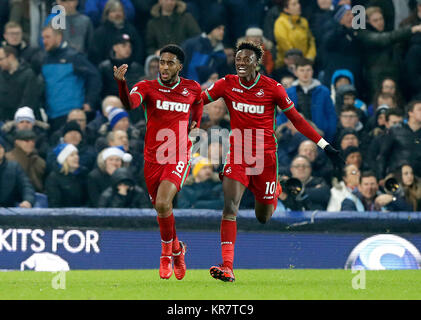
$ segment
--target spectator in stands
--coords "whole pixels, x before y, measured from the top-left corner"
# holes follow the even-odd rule
[[[136,185],[135,181],[132,177],[132,173],[126,168],[119,168],[111,175],[111,186],[104,190],[98,201],[98,207],[103,208],[151,208],[152,206],[147,194],[140,186]]]
[[[401,22],[405,19],[410,15],[410,9],[409,4],[412,0],[402,0],[398,2],[391,0],[370,0],[367,7],[379,7],[381,10],[384,17],[384,26],[385,24],[384,31],[390,31],[397,30]]]
[[[39,35],[42,29],[42,24],[45,19],[47,15],[51,10],[52,1],[36,1],[23,0],[21,1],[10,1],[10,13],[9,20],[17,23],[22,26],[23,34],[23,39],[28,42],[31,47],[39,47]]]
[[[202,34],[188,39],[181,44],[185,52],[185,61],[183,69],[183,75],[187,78],[199,81],[199,73],[201,68],[212,68],[218,72],[226,63],[226,58],[222,41],[224,37],[225,27],[225,22],[223,18],[219,17],[219,18],[209,23]]]
[[[177,202],[178,208],[189,209],[209,209],[222,210],[224,201],[223,198],[222,183],[212,180],[213,171],[211,162],[206,158],[200,157],[193,167],[191,178],[185,184],[178,195]]]
[[[399,196],[393,197],[388,194],[381,194],[379,191],[379,185],[376,176],[374,172],[366,171],[361,174],[358,188],[353,191],[350,196],[346,197],[342,202],[341,207],[341,211],[356,211],[360,212],[375,211],[384,211],[388,210],[395,211],[411,211],[410,207],[403,197]]]
[[[335,71],[332,77],[331,87],[331,97],[335,104],[337,114],[339,114],[341,109],[344,104],[349,105],[354,105],[358,110],[362,110],[358,113],[360,114],[360,119],[365,117],[367,113],[367,105],[362,101],[358,97],[359,95],[354,82],[354,77],[351,71],[344,69],[340,69]]]
[[[58,130],[52,134],[49,141],[50,145],[58,145],[60,138],[64,137],[63,131],[66,127],[66,124],[72,121],[77,122],[81,130],[82,135],[82,139],[85,144],[92,145],[96,142],[97,134],[92,128],[87,126],[87,117],[85,111],[80,109],[74,109],[68,113],[66,120],[66,123]]]
[[[5,142],[0,136],[0,207],[11,207],[32,208],[35,202],[35,193],[34,189],[25,173],[17,162],[7,160],[5,156]]]
[[[317,177],[313,177],[312,174],[311,163],[309,159],[304,156],[297,155],[291,163],[290,169],[292,177],[298,179],[302,184],[302,188],[303,190],[301,196],[295,197],[285,192],[281,199],[285,207],[295,211],[320,210],[326,210],[330,195],[329,191],[329,187],[326,183],[323,178]]]
[[[79,171],[81,171],[85,174],[91,170],[95,164],[96,154],[94,146],[87,143],[80,126],[75,120],[73,120],[66,123],[61,131],[62,136],[59,140],[59,143],[70,144],[78,148],[78,155]],[[47,155],[47,171],[50,172],[57,166],[56,157],[57,155],[53,148]]]
[[[128,153],[126,153],[122,147],[108,147],[100,152],[97,157],[97,167],[95,168],[88,174],[87,185],[89,197],[89,203],[91,207],[98,207],[98,201],[101,195],[104,190],[111,186],[111,177],[114,172],[119,168],[123,167],[123,162],[130,163],[132,156]]]
[[[395,170],[394,175],[398,181],[402,189],[405,199],[412,207],[413,211],[420,211],[421,205],[421,180],[419,176],[415,175],[413,168],[408,163],[404,163]]]
[[[17,110],[14,116],[14,120],[6,122],[1,128],[0,136],[2,134],[6,142],[7,150],[13,148],[14,144],[14,138],[17,132],[23,130],[31,130],[35,132],[36,136],[36,140],[35,147],[42,158],[45,158],[48,150],[49,149],[48,136],[49,125],[42,121],[36,119],[33,110],[26,106]]]
[[[18,58],[23,60],[27,62],[31,67],[36,74],[39,74],[41,68],[41,64],[43,56],[43,52],[37,47],[33,47],[28,44],[23,38],[23,33],[21,25],[13,21],[9,21],[5,26],[3,35],[4,39],[1,43],[2,47],[10,46],[16,49]]]
[[[201,67],[198,73],[199,78],[199,82],[201,86],[202,92],[210,87],[220,78],[219,75],[214,68],[205,66]]]
[[[419,58],[421,55],[421,34],[417,34],[412,36],[409,48],[405,58],[406,79],[409,89],[409,94],[412,99],[421,99],[421,59]],[[420,3],[417,7],[421,7]]]
[[[124,11],[123,4],[117,0],[109,0],[106,4],[103,12],[101,24],[94,32],[93,41],[89,49],[89,60],[96,66],[103,61],[109,58],[109,57],[112,52],[114,42],[118,35],[125,34],[129,35],[131,40],[133,60],[143,63],[144,57],[144,46],[143,41],[135,27],[127,20],[128,11]]]
[[[201,31],[199,26],[194,18],[190,13],[186,11],[186,6],[185,2],[178,0],[158,0],[158,3],[151,8],[151,19],[147,22],[146,45],[146,49],[147,55],[156,54],[154,55],[159,55],[158,51],[164,46],[170,43],[181,45],[185,40],[199,35]]]
[[[282,12],[283,10],[282,6],[283,0],[272,0],[272,4],[273,4],[270,8],[266,13],[264,20],[263,25],[264,36],[268,39],[274,43],[275,43],[274,28],[275,23],[278,18]],[[275,53],[277,52],[272,52]]]
[[[357,39],[361,42],[363,49],[363,59],[370,100],[374,95],[377,87],[385,76],[390,76],[396,78],[399,76],[398,69],[399,67],[393,58],[394,45],[400,42],[409,40],[412,34],[421,32],[421,25],[405,27],[394,31],[385,31],[385,23],[381,9],[378,7],[371,7],[366,10],[367,20],[367,29],[357,29]]]
[[[101,105],[101,111],[97,111],[94,119],[89,122],[88,121],[87,127],[89,127],[91,131],[95,132],[99,132],[98,131],[103,124],[108,122],[108,111],[112,109],[107,107],[112,107],[123,108],[122,102],[121,101],[118,96],[107,96],[102,100]]]
[[[81,53],[88,54],[88,49],[92,41],[94,29],[90,18],[87,16],[78,12],[77,8],[79,1],[77,0],[57,0],[57,5],[63,6],[65,10],[65,27],[63,31],[63,37],[64,41],[67,41],[69,45]],[[43,25],[48,25],[50,22],[58,13],[53,13],[49,15]]]
[[[340,5],[335,9],[333,19],[326,23],[325,28],[326,32],[323,37],[321,51],[319,55],[322,59],[322,68],[323,72],[319,75],[324,85],[329,86],[331,83],[332,76],[336,70],[343,69],[349,70],[353,75],[355,80],[355,84],[358,92],[362,92],[361,59],[361,52],[360,45],[356,38],[355,31],[352,27],[353,16],[350,5]]]
[[[359,137],[357,132],[353,129],[344,129],[336,136],[338,136],[337,141],[335,144],[341,151],[344,151],[347,147],[352,146],[359,147],[360,143]]]
[[[284,65],[280,68],[275,69],[273,73],[273,77],[280,83],[282,79],[287,76],[292,77],[295,81],[297,78],[295,74],[297,61],[303,57],[303,54],[301,50],[297,49],[291,49],[285,52],[284,61]]]
[[[299,0],[285,0],[283,3],[283,11],[274,24],[274,34],[277,48],[276,67],[279,68],[283,66],[285,53],[288,50],[293,48],[300,49],[303,53],[304,57],[310,60],[314,61],[316,56],[316,46],[314,37],[309,27],[307,19],[301,16],[301,6]]]
[[[51,25],[44,28],[42,33],[44,46],[47,53],[42,65],[42,73],[45,83],[46,91],[45,95],[48,119],[52,132],[56,131],[66,120],[67,114],[72,110],[81,108],[86,112],[93,112],[96,108],[100,95],[101,89],[101,78],[99,73],[95,67],[89,62],[85,56],[74,49],[69,47],[66,41],[63,41],[62,29],[54,29]]]
[[[226,113],[226,107],[225,103],[223,99],[219,99],[213,102],[212,102],[205,107],[204,114],[208,116],[204,118],[204,121],[202,121],[201,127],[204,131],[213,126],[218,126],[225,129],[230,129],[230,123]]]
[[[39,111],[42,86],[32,69],[28,64],[20,62],[16,51],[13,47],[7,46],[3,47],[0,47],[0,101],[0,119],[5,120],[12,120],[15,113],[19,107],[25,106],[29,106],[34,110]]]
[[[350,146],[341,152],[345,161],[345,165],[352,164],[356,166],[361,172],[369,170],[369,166],[368,166],[367,162],[364,161],[365,156],[363,156],[363,154],[360,148],[354,146]]]
[[[46,163],[44,159],[39,156],[37,151],[35,147],[35,143],[36,135],[34,131],[30,130],[21,130],[16,132],[15,137],[15,144],[14,148],[10,151],[6,153],[6,159],[10,161],[14,161],[18,162],[26,174],[30,181],[36,192],[42,193],[44,189],[44,181],[46,169]]]
[[[224,47],[224,51],[226,58],[225,63],[220,67],[218,67],[218,73],[219,77],[222,77],[228,74],[234,74],[236,73],[235,62],[235,49],[232,47]]]
[[[359,147],[361,147],[364,151],[367,146],[366,145],[368,142],[368,137],[366,132],[362,123],[359,119],[359,115],[358,110],[355,106],[349,105],[345,105],[342,109],[339,115],[339,119],[337,131],[337,137],[342,137],[342,130],[346,129],[350,129],[355,130],[358,136],[360,143]]]
[[[405,123],[391,127],[387,135],[385,135],[381,145],[380,152],[376,159],[378,172],[378,177],[383,178],[393,168],[397,167],[397,164],[405,160],[411,165],[415,172],[421,172],[421,150],[420,146],[421,136],[421,100],[415,100],[409,103],[407,111],[408,115],[408,121]]]
[[[73,207],[81,207],[86,206],[87,202],[86,181],[86,177],[83,170],[80,171],[79,156],[77,147],[71,144],[63,143],[57,146],[54,150],[56,157],[57,166],[48,176],[45,183],[45,187],[48,200],[48,208]]]
[[[98,27],[101,23],[101,19],[104,17],[104,13],[107,9],[108,0],[85,0],[84,3],[84,12],[92,21],[94,27]],[[134,7],[131,0],[120,0],[124,13],[129,21],[133,22],[135,17],[135,12]]]
[[[139,79],[138,81],[145,80],[153,80],[157,79],[159,71],[159,56],[153,54],[148,56],[145,61],[144,72],[144,76]]]
[[[334,184],[330,191],[330,199],[327,207],[327,211],[337,211],[335,212],[341,211],[341,205],[344,199],[352,196],[352,192],[358,187],[361,173],[359,169],[353,164],[348,164],[343,168],[342,173],[342,180]]]
[[[298,79],[293,84],[293,86],[286,90],[289,97],[294,103],[298,111],[303,113],[304,117],[312,121],[318,128],[324,132],[324,136],[327,141],[333,142],[334,136],[336,131],[337,115],[332,101],[330,97],[329,89],[321,84],[318,80],[313,78],[313,70],[312,63],[309,59],[302,58],[297,61],[296,68],[296,75]],[[286,116],[281,112],[277,118],[278,125],[287,121]]]
[[[246,30],[245,35],[237,40],[237,44],[246,41],[250,41],[256,43],[262,47],[264,51],[262,58],[261,64],[258,66],[257,70],[261,73],[268,76],[272,75],[274,68],[274,60],[271,52],[274,45],[273,42],[267,39],[263,35],[263,30],[257,27],[251,27]]]
[[[421,24],[421,1],[417,0],[416,2],[416,6],[413,9],[410,15],[400,23],[400,27],[410,26],[414,26],[420,24]]]
[[[370,143],[366,157],[370,166],[372,170],[376,170],[377,165],[376,158],[379,153],[382,142],[385,136],[389,132],[390,128],[394,126],[399,125],[403,122],[403,113],[398,109],[384,108],[380,110],[386,110],[384,114],[385,118],[384,126],[379,126],[375,128],[370,132],[369,137]]]
[[[323,37],[326,31],[325,26],[326,23],[330,22],[333,18],[334,7],[331,0],[317,0],[317,2],[309,16],[308,20],[310,29],[314,36],[316,43],[316,48],[317,52],[319,52],[318,48],[321,46]]]
[[[135,83],[137,83],[143,74],[143,66],[136,60],[132,54],[132,44],[130,36],[127,34],[118,34],[113,42],[112,51],[107,59],[103,61],[99,64],[99,70],[101,74],[103,86],[102,97],[110,95],[118,96],[118,86],[113,74],[113,66],[120,66],[126,63],[129,67],[125,77],[129,88],[132,88]]]
[[[333,171],[333,167],[331,163],[329,163],[323,153],[319,153],[317,145],[313,141],[309,140],[304,140],[299,146],[297,155],[305,156],[311,163],[313,176],[322,178],[329,184],[331,184],[332,175]]]

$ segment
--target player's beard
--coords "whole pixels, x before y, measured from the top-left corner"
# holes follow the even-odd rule
[[[162,82],[163,83],[169,85],[167,84],[172,84],[176,82],[178,78],[178,73],[176,73],[171,77],[167,78],[166,80],[162,78],[162,76],[160,73],[160,78]]]

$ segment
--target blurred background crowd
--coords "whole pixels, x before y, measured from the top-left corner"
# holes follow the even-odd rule
[[[276,119],[277,127],[279,174],[284,190],[279,199],[278,210],[376,211],[421,211],[421,44],[421,0],[196,0],[190,1],[168,0],[0,0],[0,207],[88,207],[151,208],[143,176],[143,144],[147,121],[141,108],[127,112],[122,107],[112,69],[124,63],[129,65],[127,79],[129,87],[143,79],[156,79],[158,74],[159,49],[170,42],[183,46],[187,57],[181,75],[199,82],[204,90],[226,74],[235,73],[234,58],[236,44],[243,40],[255,41],[263,46],[265,52],[258,71],[282,83],[297,109],[325,139],[341,151],[346,166],[336,171],[318,147],[299,133],[281,112]],[[218,173],[223,166],[223,151],[227,139],[220,135],[218,139],[207,139],[207,155],[194,155],[191,172],[176,200],[175,208],[223,209],[223,195]],[[223,99],[205,106],[201,128],[211,133],[223,129],[230,130],[229,117]],[[247,190],[240,208],[254,208],[254,196]],[[66,12],[57,11],[55,5],[62,5]],[[53,28],[54,24],[63,25],[64,29]]]

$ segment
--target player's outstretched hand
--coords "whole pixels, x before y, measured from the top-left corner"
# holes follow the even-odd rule
[[[114,73],[114,78],[117,80],[125,80],[125,78],[124,76],[128,69],[128,65],[126,64],[124,64],[117,68],[116,66],[113,67]]]
[[[189,132],[194,129],[196,128],[197,124],[197,122],[196,121],[192,121],[188,131]]]
[[[325,153],[328,156],[335,168],[340,169],[341,169],[345,166],[345,162],[341,155],[340,156],[340,151],[339,151],[334,148],[329,144],[324,148]]]

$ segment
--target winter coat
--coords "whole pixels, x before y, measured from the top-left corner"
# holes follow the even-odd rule
[[[45,160],[40,157],[36,151],[36,150],[28,155],[21,149],[17,146],[10,151],[6,153],[6,159],[10,161],[15,161],[19,163],[24,171],[28,177],[31,183],[34,187],[36,192],[42,193],[44,189],[44,181],[46,169],[46,164]]]
[[[87,203],[86,178],[84,174],[70,173],[66,175],[61,172],[59,168],[57,168],[51,172],[47,178],[45,184],[45,188],[48,199],[48,208],[73,207],[84,207]]]
[[[215,182],[211,180],[206,181],[201,183],[194,183],[190,185],[186,185],[179,191],[177,203],[178,208],[189,209],[209,209],[222,210],[224,204],[223,197],[222,184],[219,182]]]
[[[41,93],[43,89],[43,85],[37,78],[30,66],[26,62],[21,62],[15,72],[11,74],[7,71],[0,71],[0,119],[5,120],[14,120],[14,115],[18,108],[25,106],[29,106],[34,110],[39,110],[40,105]]]
[[[368,23],[366,29],[359,29],[357,32],[357,38],[361,43],[362,47],[364,71],[364,76],[368,84],[370,97],[374,95],[376,89],[385,76],[390,76],[397,79],[399,75],[399,61],[395,53],[395,44],[409,39],[411,35],[411,27],[405,27],[395,31],[385,32],[379,32]]]
[[[103,208],[151,208],[151,203],[146,192],[142,188],[135,184],[134,180],[130,171],[126,168],[120,168],[115,171],[111,177],[111,186],[106,189],[101,195],[98,201],[98,207]],[[128,195],[124,196],[118,193],[118,185],[125,182],[128,183],[128,180],[132,187],[130,191],[129,189]]]
[[[410,95],[412,99],[416,99],[421,100],[421,34],[417,34],[413,35],[410,42],[410,46],[405,58],[405,65],[406,73],[405,80],[409,88]]]
[[[324,138],[329,142],[333,142],[336,130],[337,118],[336,112],[330,94],[329,89],[321,84],[318,80],[313,79],[313,82],[309,88],[307,94],[304,93],[296,80],[291,87],[287,89],[288,96],[295,105],[298,111],[304,114],[308,113],[312,116],[306,118],[311,120],[318,128],[324,132]],[[299,95],[301,94],[309,98],[310,106],[310,110],[303,110],[299,103]],[[286,116],[281,112],[277,117],[277,124],[280,125],[288,120]]]
[[[33,206],[35,202],[35,191],[24,171],[18,163],[14,161],[9,161],[4,158],[0,166],[0,207],[15,207],[19,203],[23,201],[28,201]]]
[[[333,212],[337,212],[341,211],[341,206],[344,199],[351,196],[352,192],[345,184],[343,180],[341,182],[334,186],[330,189],[330,197],[329,202],[327,207],[327,211]]]
[[[36,75],[40,74],[42,61],[45,53],[40,48],[36,47],[32,47],[27,44],[23,39],[19,45],[13,46],[12,47],[16,49],[18,56],[19,59],[24,61],[28,64],[29,64],[32,69]],[[8,45],[10,46],[4,39],[1,43],[1,46],[5,46]]]
[[[41,121],[36,120],[33,127],[32,131],[34,131],[36,135],[35,143],[35,147],[38,153],[41,157],[45,159],[50,148],[50,145],[48,141],[48,131],[50,127],[48,123]],[[16,132],[16,122],[13,120],[5,123],[1,128],[0,134],[5,140],[7,145],[6,148],[7,151],[11,150],[14,146],[14,139]]]
[[[275,64],[278,68],[284,66],[284,58],[286,51],[293,48],[300,49],[305,57],[311,60],[314,60],[316,56],[316,46],[314,37],[309,27],[307,19],[299,16],[292,16],[284,12],[282,12],[276,21],[274,27],[274,34],[277,45],[277,55]]]
[[[186,10],[186,4],[182,1],[177,0],[175,9],[171,16],[162,16],[161,11],[161,5],[158,3],[151,8],[151,19],[148,21],[147,26],[146,41],[147,55],[154,54],[157,50],[170,43],[181,45],[185,40],[200,34],[200,28],[193,16],[188,12]]]
[[[83,104],[87,103],[94,109],[99,101],[101,90],[101,80],[99,72],[88,60],[83,54],[68,46],[67,42],[64,41],[58,48],[46,53],[42,66],[42,74],[44,78],[45,84],[46,111],[49,118],[54,119],[68,114],[71,110],[82,108]]]
[[[355,31],[351,28],[349,29],[333,20],[331,20],[325,24],[325,33],[322,39],[321,50],[318,54],[322,59],[322,68],[324,72],[322,83],[326,86],[330,86],[332,77],[335,71],[339,69],[346,69],[351,71],[355,79],[357,90],[360,91],[361,87],[361,77],[362,72],[361,63],[361,52],[360,45],[356,37]]]
[[[103,61],[109,58],[112,53],[112,47],[117,36],[121,34],[127,34],[130,38],[132,49],[132,55],[133,59],[143,65],[144,53],[144,46],[143,41],[135,27],[129,22],[125,21],[122,28],[117,28],[113,22],[106,20],[94,31],[93,40],[88,52],[89,59],[96,67]]]
[[[98,202],[101,195],[104,190],[111,186],[111,176],[106,172],[98,168],[94,168],[88,175],[87,185],[89,197],[89,205],[92,207],[98,207]]]
[[[203,33],[203,34],[185,41],[182,45],[185,52],[185,60],[184,67],[182,71],[182,75],[187,78],[200,82],[200,78],[199,75],[202,70],[212,69],[216,72],[226,64],[226,57],[222,43],[214,47],[212,45],[207,35]]]
[[[380,152],[376,159],[378,171],[377,172],[379,178],[383,178],[388,173],[397,168],[402,162],[406,161],[410,163],[415,173],[421,172],[421,149],[420,145],[421,141],[421,129],[418,129],[415,133],[405,122],[394,126],[390,128],[388,134],[385,135],[380,148]]]

